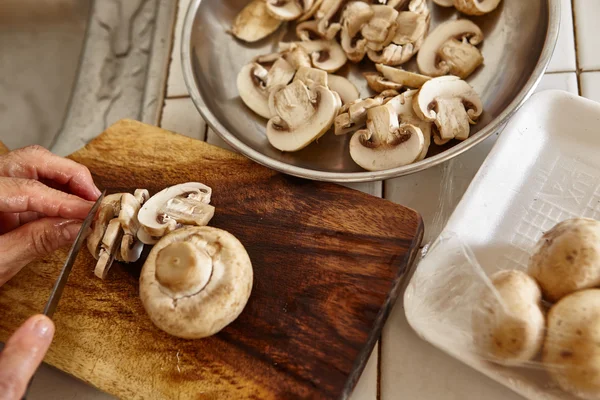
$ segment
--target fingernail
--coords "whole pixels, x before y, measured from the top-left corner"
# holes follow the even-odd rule
[[[102,193],[95,185],[94,188],[94,193],[96,196],[97,199]]]
[[[48,338],[53,336],[54,332],[54,325],[52,321],[48,317],[44,316],[39,316],[34,323],[32,331],[39,337],[42,338]]]

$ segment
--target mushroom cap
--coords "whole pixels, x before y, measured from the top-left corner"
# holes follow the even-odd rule
[[[459,19],[442,23],[437,27],[427,36],[420,49],[417,55],[417,64],[421,73],[432,77],[445,75],[450,71],[450,67],[444,62],[438,63],[438,52],[443,45],[449,40],[454,38],[459,39],[468,38],[468,42],[474,46],[480,43],[483,39],[483,34],[479,27],[471,21],[466,19]]]
[[[302,15],[304,11],[302,7],[297,0],[266,0],[266,6],[268,13],[272,15],[275,18],[284,21],[290,21],[294,20],[298,18]]]
[[[600,399],[600,289],[587,289],[566,296],[551,308],[548,315],[547,332],[543,350],[542,361],[548,372],[563,390],[583,399],[594,400]]]
[[[346,78],[338,75],[330,74],[328,76],[328,85],[329,89],[339,94],[343,104],[348,104],[360,98],[360,95],[358,90],[354,84]]]
[[[539,351],[542,345],[544,336],[544,315],[541,308],[541,292],[535,280],[522,271],[512,270],[504,270],[496,273],[490,278],[493,290],[488,287],[483,289],[472,313],[472,330],[474,346],[479,354],[487,360],[506,365],[518,365],[533,358]]]
[[[374,10],[369,4],[359,1],[355,1],[348,4],[343,11],[341,19],[342,21],[342,31],[345,31],[348,36],[352,38],[357,35],[365,24],[369,22],[374,15]]]
[[[140,277],[140,296],[144,307],[151,320],[157,327],[171,335],[187,339],[195,339],[210,336],[218,332],[235,320],[243,311],[251,292],[253,281],[253,272],[250,259],[244,247],[235,236],[223,230],[211,227],[188,227],[177,230],[162,238],[152,249],[142,269]]]
[[[169,187],[159,192],[153,196],[143,205],[138,214],[138,218],[139,222],[148,235],[158,237],[162,236],[170,231],[175,230],[178,224],[190,225],[188,224],[200,225],[208,223],[214,212],[214,207],[208,205],[211,199],[212,189],[204,184],[196,182],[188,182]]]
[[[278,29],[281,24],[281,20],[275,18],[268,13],[266,2],[263,0],[253,0],[246,6],[240,12],[236,17],[232,26],[231,33],[237,38],[247,42],[255,42],[264,38]]]
[[[280,50],[288,50],[294,45],[298,46],[304,49],[310,56],[314,67],[332,73],[344,66],[347,60],[346,54],[339,43],[335,40],[312,40],[314,41],[290,42],[281,42],[279,45]]]
[[[463,13],[468,15],[477,16],[485,14],[491,12],[497,8],[501,0],[454,0],[454,5],[457,10]]]
[[[585,218],[578,218],[563,221],[544,233],[538,242],[530,259],[528,269],[528,273],[539,282],[546,299],[553,302],[575,291],[600,285],[600,222]]]
[[[237,84],[238,92],[243,102],[254,112],[260,116],[267,119],[271,117],[270,111],[268,105],[268,98],[270,90],[274,87],[280,85],[285,85],[291,81],[295,73],[295,68],[291,65],[282,57],[276,60],[268,71],[261,65],[255,62],[251,62],[243,67],[237,77]]]
[[[272,101],[273,107],[277,112],[277,116],[269,120],[266,131],[267,137],[272,146],[282,151],[296,151],[302,149],[325,133],[331,126],[340,106],[338,97],[326,87],[318,85],[309,90],[302,81],[298,80],[273,94]]]
[[[407,71],[402,69],[396,68],[382,64],[376,64],[376,69],[388,80],[408,87],[417,89],[422,87],[424,83],[431,79],[430,77],[423,75]]]
[[[323,39],[330,40],[335,38],[340,29],[339,25],[330,25],[324,32],[320,32],[319,21],[315,20],[310,20],[296,24],[296,33],[297,37],[304,41],[311,40],[311,33],[315,36]]]
[[[389,102],[383,105],[370,108],[367,112],[367,129],[358,131],[352,137],[350,143],[350,154],[352,158],[358,165],[367,170],[376,171],[398,167],[414,162],[423,150],[424,140],[423,134],[419,128],[413,125],[406,124],[400,125],[394,106]]]
[[[435,122],[440,134],[443,140],[455,138],[461,140],[468,138],[470,130],[469,125],[477,120],[483,110],[483,105],[477,93],[468,83],[454,76],[443,76],[426,81],[417,94],[413,105],[416,115],[425,120]]]

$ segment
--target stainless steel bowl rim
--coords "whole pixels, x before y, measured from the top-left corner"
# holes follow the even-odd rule
[[[519,93],[505,109],[484,128],[468,139],[445,151],[416,163],[401,167],[380,171],[350,172],[323,172],[295,166],[273,159],[251,148],[228,131],[214,115],[206,105],[195,83],[192,69],[191,52],[191,40],[193,24],[197,12],[202,0],[192,0],[188,8],[184,21],[181,45],[181,57],[184,80],[193,102],[209,126],[229,145],[257,163],[289,175],[320,181],[339,182],[364,182],[375,181],[393,178],[418,172],[443,163],[459,155],[478,144],[501,129],[531,95],[545,72],[549,63],[557,41],[560,24],[560,0],[548,0],[549,19],[547,32],[540,57],[529,79]]]

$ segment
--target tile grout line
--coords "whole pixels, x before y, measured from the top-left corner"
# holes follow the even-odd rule
[[[169,84],[168,86],[169,78],[172,71],[173,57],[172,57],[174,46],[175,40],[175,36],[177,33],[177,29],[176,31],[178,17],[180,12],[179,7],[180,4],[178,0],[177,4],[174,17],[175,19],[172,27],[172,31],[170,47],[169,52],[169,58],[170,58],[164,85],[164,93],[163,102],[158,120],[158,126],[161,127],[162,125],[162,121],[166,105],[166,101],[169,99],[168,92]]]
[[[578,95],[580,96],[582,95],[581,74],[581,70],[579,62],[579,58],[578,39],[577,35],[576,14],[576,6],[575,4],[576,0],[571,0],[572,14],[573,29],[574,39],[575,52],[576,72],[576,76],[578,88]]]

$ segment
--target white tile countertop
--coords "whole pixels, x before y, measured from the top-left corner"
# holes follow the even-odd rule
[[[382,336],[352,396],[353,400],[397,399],[416,400],[457,400],[470,399],[505,400],[522,398],[516,394],[450,357],[418,338],[406,322],[401,295],[383,331]],[[356,189],[408,206],[420,212],[425,222],[424,246],[438,235],[496,140],[497,135],[493,135],[477,147],[442,165],[409,176],[378,182],[347,185]],[[551,63],[537,90],[559,89],[600,101],[600,52],[595,51],[600,33],[597,17],[600,13],[600,0],[562,0],[562,18],[558,43]],[[223,147],[228,147],[215,133],[208,129],[189,97],[183,80],[179,50],[183,18],[190,0],[180,0],[180,4],[167,89],[167,95],[160,123],[162,127]],[[45,365],[43,377],[35,382],[30,399],[108,399],[112,397],[97,391]],[[65,383],[57,386],[57,380]]]

